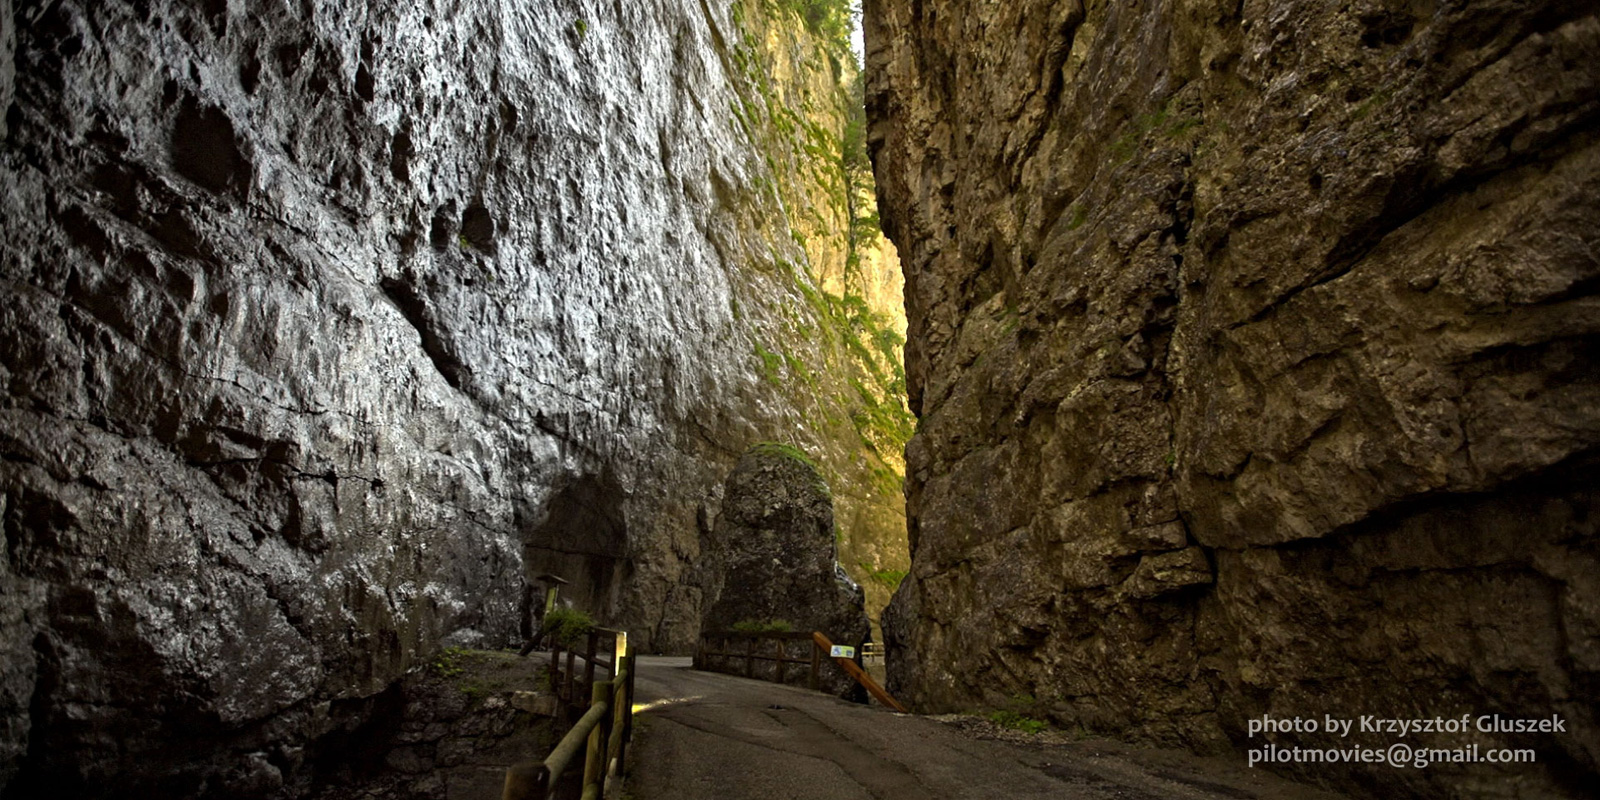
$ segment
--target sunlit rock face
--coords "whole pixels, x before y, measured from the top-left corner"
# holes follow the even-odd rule
[[[574,602],[629,632],[638,649],[688,651],[699,632],[703,577],[696,569],[703,520],[715,518],[720,480],[752,441],[776,439],[819,447],[834,471],[868,475],[881,463],[848,426],[859,395],[822,365],[841,350],[840,321],[801,301],[816,281],[780,191],[803,196],[807,162],[780,161],[752,130],[777,118],[737,55],[761,3],[370,2],[0,0],[3,127],[0,340],[0,508],[7,550],[0,562],[0,785],[9,796],[298,796],[329,758],[318,737],[358,729],[380,691],[443,644],[497,647],[514,643],[523,575],[559,571]],[[762,27],[807,65],[786,90],[831,85],[808,120],[836,118],[847,78],[829,59],[808,55],[802,22],[791,14]],[[876,508],[880,538],[896,524],[899,486],[852,479],[858,506]],[[764,374],[760,344],[791,357],[784,368],[823,376],[811,385]],[[805,415],[826,393],[843,425],[829,428]],[[773,345],[796,329],[811,332],[802,346]]]
[[[1452,765],[1412,771],[1372,765],[1285,765],[1277,768],[1378,796],[1568,796],[1596,780],[1600,662],[1600,555],[1595,516],[1600,398],[1597,232],[1600,228],[1600,24],[1593,3],[1159,2],[866,3],[867,98],[884,225],[906,263],[910,399],[921,420],[906,457],[913,572],[886,612],[892,690],[926,711],[1022,703],[1063,725],[1216,751],[1246,744],[1250,717],[1561,715],[1565,734],[1419,736],[1430,747],[1509,745],[1536,748],[1537,765]],[[1276,736],[1282,745],[1341,745],[1337,735]]]

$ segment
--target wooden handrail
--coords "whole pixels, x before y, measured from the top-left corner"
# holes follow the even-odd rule
[[[568,647],[557,641],[551,641],[551,662],[549,670],[553,689],[566,717],[570,720],[584,705],[588,688],[594,684],[596,667],[605,669],[607,675],[614,677],[617,673],[616,663],[619,653],[626,653],[627,633],[623,631],[595,626],[584,636],[582,649]],[[605,658],[606,651],[600,646],[602,642],[609,642],[610,658]],[[576,662],[581,658],[584,662],[580,670]],[[561,663],[564,653],[566,663],[564,669]]]
[[[703,634],[695,661],[697,668],[732,672],[732,661],[743,660],[743,676],[754,677],[757,662],[773,662],[773,681],[783,683],[787,673],[786,664],[810,665],[808,685],[814,689],[818,687],[820,663],[814,651],[809,657],[793,657],[788,654],[788,645],[793,642],[808,641],[813,637],[809,632],[775,631],[729,631]],[[762,649],[762,641],[772,641],[778,646],[771,650]],[[743,647],[736,651],[731,647],[737,642],[743,642]],[[709,644],[714,641],[719,643],[719,649],[712,649]],[[719,662],[714,666],[710,660],[714,658]]]
[[[783,683],[786,663],[810,664],[809,687],[815,690],[819,687],[820,662],[824,654],[831,656],[833,644],[822,632],[746,631],[703,633],[695,662],[696,668],[714,671],[731,672],[730,660],[744,659],[744,677],[754,677],[754,664],[759,661],[774,662],[773,676],[774,682]],[[902,713],[910,713],[852,659],[835,656],[834,662],[882,704]],[[812,645],[810,659],[789,657],[784,648],[787,642],[810,639]],[[776,654],[758,653],[757,644],[763,639],[776,641],[780,644]],[[742,641],[745,645],[742,652],[730,649],[729,645],[735,641]],[[712,641],[720,644],[720,649],[711,649]],[[712,658],[718,659],[718,663],[713,666]]]
[[[851,659],[842,657],[834,657],[834,661],[881,703],[902,713],[911,713],[897,701],[880,685]],[[816,646],[821,650],[832,651],[833,644],[822,632],[814,632],[813,636]]]
[[[612,674],[611,681],[589,681],[590,697],[588,708],[545,759],[520,763],[507,770],[501,800],[545,800],[581,748],[586,748],[582,795],[586,799],[603,797],[606,779],[611,775],[625,775],[627,771],[626,752],[631,737],[634,670],[633,656],[626,654],[625,633],[604,630],[600,632],[618,634],[611,661],[599,665],[608,667]],[[591,676],[597,660],[593,658],[595,642],[591,635],[586,670]],[[572,686],[572,670],[569,665],[567,685]]]

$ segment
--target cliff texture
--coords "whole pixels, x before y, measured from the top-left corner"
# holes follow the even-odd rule
[[[842,0],[752,0],[731,6],[732,37],[726,45],[738,95],[729,105],[740,136],[756,149],[767,169],[755,175],[750,189],[784,209],[787,224],[762,230],[769,239],[767,256],[751,265],[790,278],[780,296],[741,295],[737,302],[778,311],[747,320],[762,382],[789,402],[767,438],[800,447],[815,458],[833,492],[840,560],[865,590],[868,613],[875,620],[908,566],[903,503],[904,446],[913,423],[905,401],[903,284],[897,255],[880,230],[865,140],[866,124],[860,74],[847,44],[848,4]]]
[[[821,632],[835,643],[859,648],[870,632],[862,589],[841,574],[836,544],[833,495],[814,464],[796,449],[760,444],[741,458],[727,479],[722,514],[704,553],[713,578],[706,582],[707,599],[701,627],[708,632],[783,630],[798,633]],[[823,690],[842,695],[863,694],[856,682],[841,670],[827,670],[822,677]],[[776,677],[776,664],[761,663],[755,677]],[[808,640],[788,645],[792,656],[810,647]]]
[[[765,3],[428,2],[3,0],[0,281],[0,508],[7,550],[0,562],[0,783],[8,796],[299,795],[330,760],[324,734],[359,729],[379,693],[444,643],[493,647],[513,643],[522,576],[552,570],[571,579],[570,597],[605,622],[629,628],[639,649],[688,651],[701,613],[700,537],[715,525],[722,477],[751,442],[776,438],[813,448],[873,525],[848,529],[861,541],[892,541],[899,499],[897,457],[877,455],[863,425],[892,387],[862,362],[846,303],[818,290],[825,251],[850,254],[849,225],[814,234],[817,264],[796,232],[810,226],[795,203],[840,173],[850,75],[794,9]],[[766,137],[783,91],[810,102],[793,116],[836,149],[783,147]],[[797,329],[813,332],[801,347],[773,345]]]
[[[1423,772],[1378,766],[1280,765],[1305,777],[1371,793],[1487,797],[1561,796],[1592,785],[1600,756],[1600,554],[1595,511],[1600,435],[1600,260],[1595,257],[1600,220],[1600,23],[1590,2],[1326,2],[1322,0],[955,3],[866,3],[867,99],[884,226],[907,265],[909,396],[920,421],[906,453],[912,572],[886,612],[892,689],[925,711],[1020,704],[1063,725],[1214,750],[1246,744],[1250,717],[1561,716],[1565,734],[1425,736],[1412,744],[1535,747],[1535,765],[1437,765]],[[1346,745],[1335,736],[1273,736],[1284,745]]]

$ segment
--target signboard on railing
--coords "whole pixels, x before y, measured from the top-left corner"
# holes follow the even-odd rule
[[[834,658],[849,658],[853,659],[855,656],[855,648],[850,646],[845,646],[835,645],[831,647],[830,656]]]

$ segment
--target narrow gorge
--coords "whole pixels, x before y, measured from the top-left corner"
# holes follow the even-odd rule
[[[1421,747],[1528,748],[1531,764],[1266,762],[1261,768],[1352,797],[1531,798],[1588,796],[1600,772],[1600,551],[1594,511],[1600,468],[1600,15],[1585,0],[1018,0],[517,0],[0,0],[0,382],[0,797],[317,798],[346,757],[342,743],[384,721],[398,689],[457,648],[513,651],[537,575],[562,575],[564,598],[648,653],[690,654],[726,583],[711,543],[750,534],[766,494],[725,518],[725,482],[747,452],[797,457],[826,484],[803,498],[808,526],[832,519],[835,554],[887,651],[888,687],[920,714],[1004,712],[1061,731],[1244,761],[1253,748],[1384,746],[1395,736],[1259,732],[1264,719],[1560,718],[1559,733],[1426,733],[1406,740]]]

